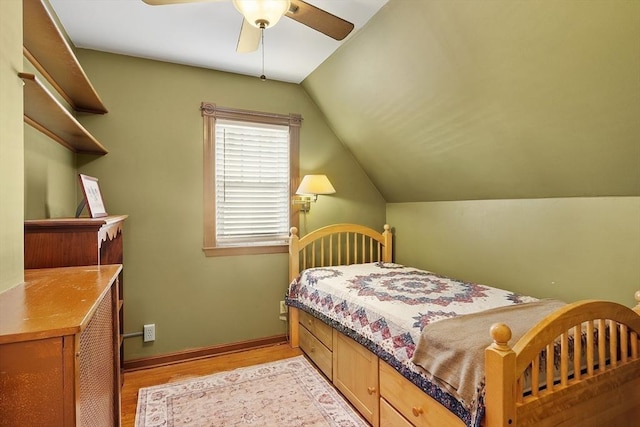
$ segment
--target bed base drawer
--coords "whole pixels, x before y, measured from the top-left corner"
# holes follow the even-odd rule
[[[331,380],[333,379],[332,352],[308,330],[304,327],[300,327],[299,332],[299,343],[300,347],[319,369]]]
[[[434,399],[424,393],[415,385],[405,378],[392,367],[384,362],[380,361],[379,365],[380,393],[397,411],[413,425],[419,427],[428,427],[447,426],[464,427],[463,421],[449,411]]]
[[[320,320],[301,310],[299,312],[299,323],[304,327],[330,350],[333,350],[333,330],[331,327]]]
[[[386,401],[384,398],[380,398],[380,427],[412,427],[412,424],[408,421]]]
[[[333,356],[334,356],[333,382],[336,387],[372,426],[377,427],[379,423],[379,405],[378,368],[379,360],[376,355],[352,339],[334,330],[335,335]]]

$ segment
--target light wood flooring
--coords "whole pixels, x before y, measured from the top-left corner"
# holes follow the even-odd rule
[[[122,415],[121,423],[122,427],[134,427],[138,389],[145,387],[173,382],[197,376],[208,375],[214,373],[273,361],[292,357],[302,354],[300,349],[292,349],[287,343],[273,346],[215,356],[192,361],[184,362],[158,367],[134,371],[125,373],[121,399]]]

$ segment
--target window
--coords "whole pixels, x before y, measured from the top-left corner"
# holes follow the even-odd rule
[[[300,115],[294,114],[285,115],[238,110],[220,107],[210,103],[202,103],[201,109],[204,127],[204,250],[206,256],[287,252],[288,234],[291,226],[297,226],[297,215],[291,204],[291,197],[298,181],[298,162],[299,132],[301,121]]]

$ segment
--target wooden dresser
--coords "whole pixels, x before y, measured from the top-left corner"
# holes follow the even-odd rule
[[[124,223],[128,215],[115,215],[99,218],[68,218],[33,220],[26,220],[24,224],[24,261],[25,269],[77,266],[90,265],[123,264],[123,239]],[[119,351],[121,368],[124,361],[124,351],[122,346],[124,321],[124,282],[122,271],[119,276],[118,287],[119,302],[118,307],[118,319],[120,344]]]
[[[0,426],[118,426],[120,422],[120,389],[119,276],[122,269],[121,265],[107,265],[25,270],[25,282],[0,294]]]

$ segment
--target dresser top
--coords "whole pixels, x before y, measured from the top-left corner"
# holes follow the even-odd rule
[[[80,332],[86,327],[98,304],[116,280],[123,266],[119,265],[86,266],[24,270],[25,282],[14,287],[0,294],[0,344],[76,334]]]
[[[25,220],[24,222],[25,230],[32,230],[46,228],[79,228],[83,227],[94,228],[99,228],[105,225],[109,225],[125,221],[128,217],[128,215],[112,215],[108,216],[95,218],[82,217],[78,218],[51,218],[47,219]]]

